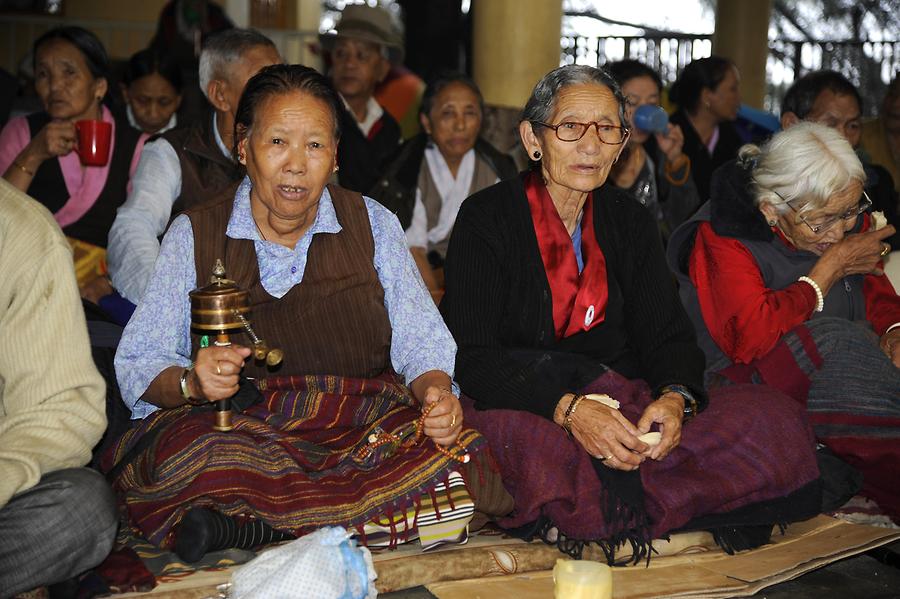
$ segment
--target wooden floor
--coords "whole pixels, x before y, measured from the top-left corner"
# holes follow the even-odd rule
[[[900,599],[900,541],[873,552],[845,559],[806,574],[796,579],[769,587],[757,593],[753,597],[772,599]],[[436,599],[424,586],[380,595],[382,599]],[[495,599],[504,599],[503,595],[497,595]]]

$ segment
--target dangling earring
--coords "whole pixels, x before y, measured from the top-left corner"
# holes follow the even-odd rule
[[[535,150],[532,155],[535,161],[536,160],[540,160],[541,158],[541,152],[536,150]]]

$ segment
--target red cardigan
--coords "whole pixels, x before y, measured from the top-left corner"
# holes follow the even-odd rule
[[[768,354],[786,332],[810,319],[816,304],[816,293],[808,283],[796,282],[781,290],[775,290],[765,287],[760,271],[750,251],[738,240],[717,235],[708,221],[699,225],[694,246],[689,261],[689,275],[696,289],[703,318],[713,340],[733,362],[746,363]],[[863,291],[866,302],[866,317],[878,335],[882,335],[893,325],[900,323],[900,299],[886,275],[871,275],[864,276]],[[866,214],[862,231],[869,229],[869,218]],[[777,231],[781,240],[790,246],[788,241]]]

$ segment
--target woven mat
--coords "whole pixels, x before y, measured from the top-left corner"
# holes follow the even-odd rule
[[[792,525],[784,536],[774,535],[772,544],[730,557],[717,549],[695,546],[686,551],[652,560],[649,567],[639,566],[613,569],[613,598],[620,599],[675,597],[716,598],[749,596],[769,586],[795,578],[807,572],[839,560],[900,539],[900,530],[855,524],[825,516],[819,516],[809,521]],[[553,586],[551,571],[543,571],[508,576],[426,584],[429,591],[439,599],[501,599],[505,598],[532,599],[553,597]]]
[[[614,569],[614,598],[631,599],[654,597],[697,597],[712,598],[750,595],[765,587],[788,580],[838,560],[899,539],[900,530],[854,524],[826,516],[789,526],[784,536],[775,533],[772,544],[730,557],[716,547],[709,533],[684,533],[672,536],[670,541],[655,541],[654,546],[660,554],[651,560],[649,567],[643,565]],[[391,552],[378,553],[374,557],[380,593],[423,585],[440,599],[510,598],[521,599],[553,597],[550,570],[557,559],[565,557],[554,548],[540,543],[527,543],[490,533],[475,535],[466,546],[443,549],[423,555],[416,544]],[[201,599],[217,596],[217,586],[228,582],[234,566],[163,576],[158,586],[150,593],[120,595],[116,597],[146,597],[173,599]],[[595,553],[585,557],[596,558],[600,555]]]

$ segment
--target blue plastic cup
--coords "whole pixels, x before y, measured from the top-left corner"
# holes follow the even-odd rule
[[[667,132],[669,119],[667,113],[659,106],[651,104],[643,104],[636,109],[633,116],[634,126],[643,131],[650,133],[663,133]]]

